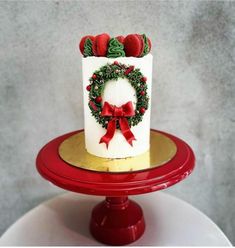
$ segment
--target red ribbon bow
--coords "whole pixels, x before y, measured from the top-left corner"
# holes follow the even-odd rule
[[[132,132],[131,131],[127,120],[126,117],[134,116],[135,112],[131,101],[130,101],[125,104],[124,104],[120,107],[114,106],[116,105],[111,105],[107,102],[105,102],[101,113],[101,116],[110,116],[114,117],[108,122],[107,129],[107,131],[105,135],[101,137],[99,144],[100,143],[105,143],[107,148],[111,139],[113,138],[115,132],[116,126],[116,121],[120,121],[119,122],[120,129],[123,135],[129,144],[132,145],[132,140],[136,140]]]

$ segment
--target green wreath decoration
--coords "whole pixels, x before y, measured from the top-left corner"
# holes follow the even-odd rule
[[[107,64],[101,67],[99,70],[95,71],[91,78],[89,79],[90,83],[86,88],[89,92],[89,102],[88,104],[92,114],[95,118],[98,123],[102,125],[102,127],[107,129],[108,122],[110,121],[111,117],[105,116],[101,116],[102,106],[102,98],[101,96],[104,90],[106,83],[110,80],[117,80],[120,78],[127,78],[132,86],[136,91],[137,100],[135,112],[135,115],[131,117],[127,117],[128,123],[130,127],[136,125],[142,121],[144,113],[148,109],[149,103],[149,97],[147,93],[147,78],[143,76],[139,68],[135,69],[134,66],[127,66],[116,61],[112,64]],[[116,126],[117,130],[121,128],[117,122]]]

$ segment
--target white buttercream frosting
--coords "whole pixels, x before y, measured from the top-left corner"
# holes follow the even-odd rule
[[[87,151],[92,154],[97,156],[109,158],[122,158],[135,156],[145,152],[149,149],[150,141],[150,123],[151,101],[152,70],[152,55],[149,54],[141,58],[129,57],[122,57],[113,59],[104,57],[87,57],[82,59],[83,73],[84,108],[84,119],[85,143]],[[86,89],[86,87],[89,83],[89,78],[93,75],[94,71],[101,69],[100,68],[108,63],[112,64],[115,60],[123,64],[136,66],[134,68],[139,68],[141,72],[147,79],[148,88],[147,92],[150,98],[149,101],[149,106],[144,115],[143,120],[137,125],[130,128],[136,139],[133,143],[133,147],[128,143],[120,131],[116,129],[114,136],[110,142],[107,150],[105,143],[99,144],[100,138],[106,133],[106,129],[101,126],[91,114],[91,111],[88,105],[89,99],[89,93]],[[124,104],[129,101],[132,101],[134,108],[136,103],[136,95],[135,90],[128,81],[129,80],[120,78],[116,81],[111,80],[106,83],[102,98],[103,102],[106,101],[117,106]]]

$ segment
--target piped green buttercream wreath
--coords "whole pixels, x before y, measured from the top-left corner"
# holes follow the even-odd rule
[[[106,116],[101,116],[102,106],[102,94],[104,91],[105,85],[108,81],[113,80],[117,80],[120,78],[126,78],[135,90],[136,92],[137,101],[135,111],[135,115],[131,117],[127,117],[128,123],[130,127],[136,125],[142,121],[145,110],[147,110],[149,106],[149,97],[147,93],[147,87],[146,78],[140,71],[140,69],[135,69],[134,66],[128,66],[124,64],[119,63],[116,61],[112,64],[107,64],[103,66],[98,70],[94,72],[94,73],[90,79],[90,84],[86,87],[89,92],[89,102],[88,104],[92,114],[98,123],[102,125],[103,128],[107,128],[108,123],[112,117]],[[116,128],[120,129],[118,122]]]

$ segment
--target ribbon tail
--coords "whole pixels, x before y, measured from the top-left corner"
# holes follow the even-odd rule
[[[99,143],[105,143],[106,145],[107,150],[108,148],[108,146],[110,141],[113,137],[115,132],[116,126],[116,118],[113,118],[113,119],[109,121],[107,128],[107,130],[104,136],[102,136]]]
[[[137,139],[135,138],[134,134],[131,132],[127,119],[125,118],[120,118],[119,121],[121,131],[123,135],[127,141],[131,146],[133,146],[132,141]]]

